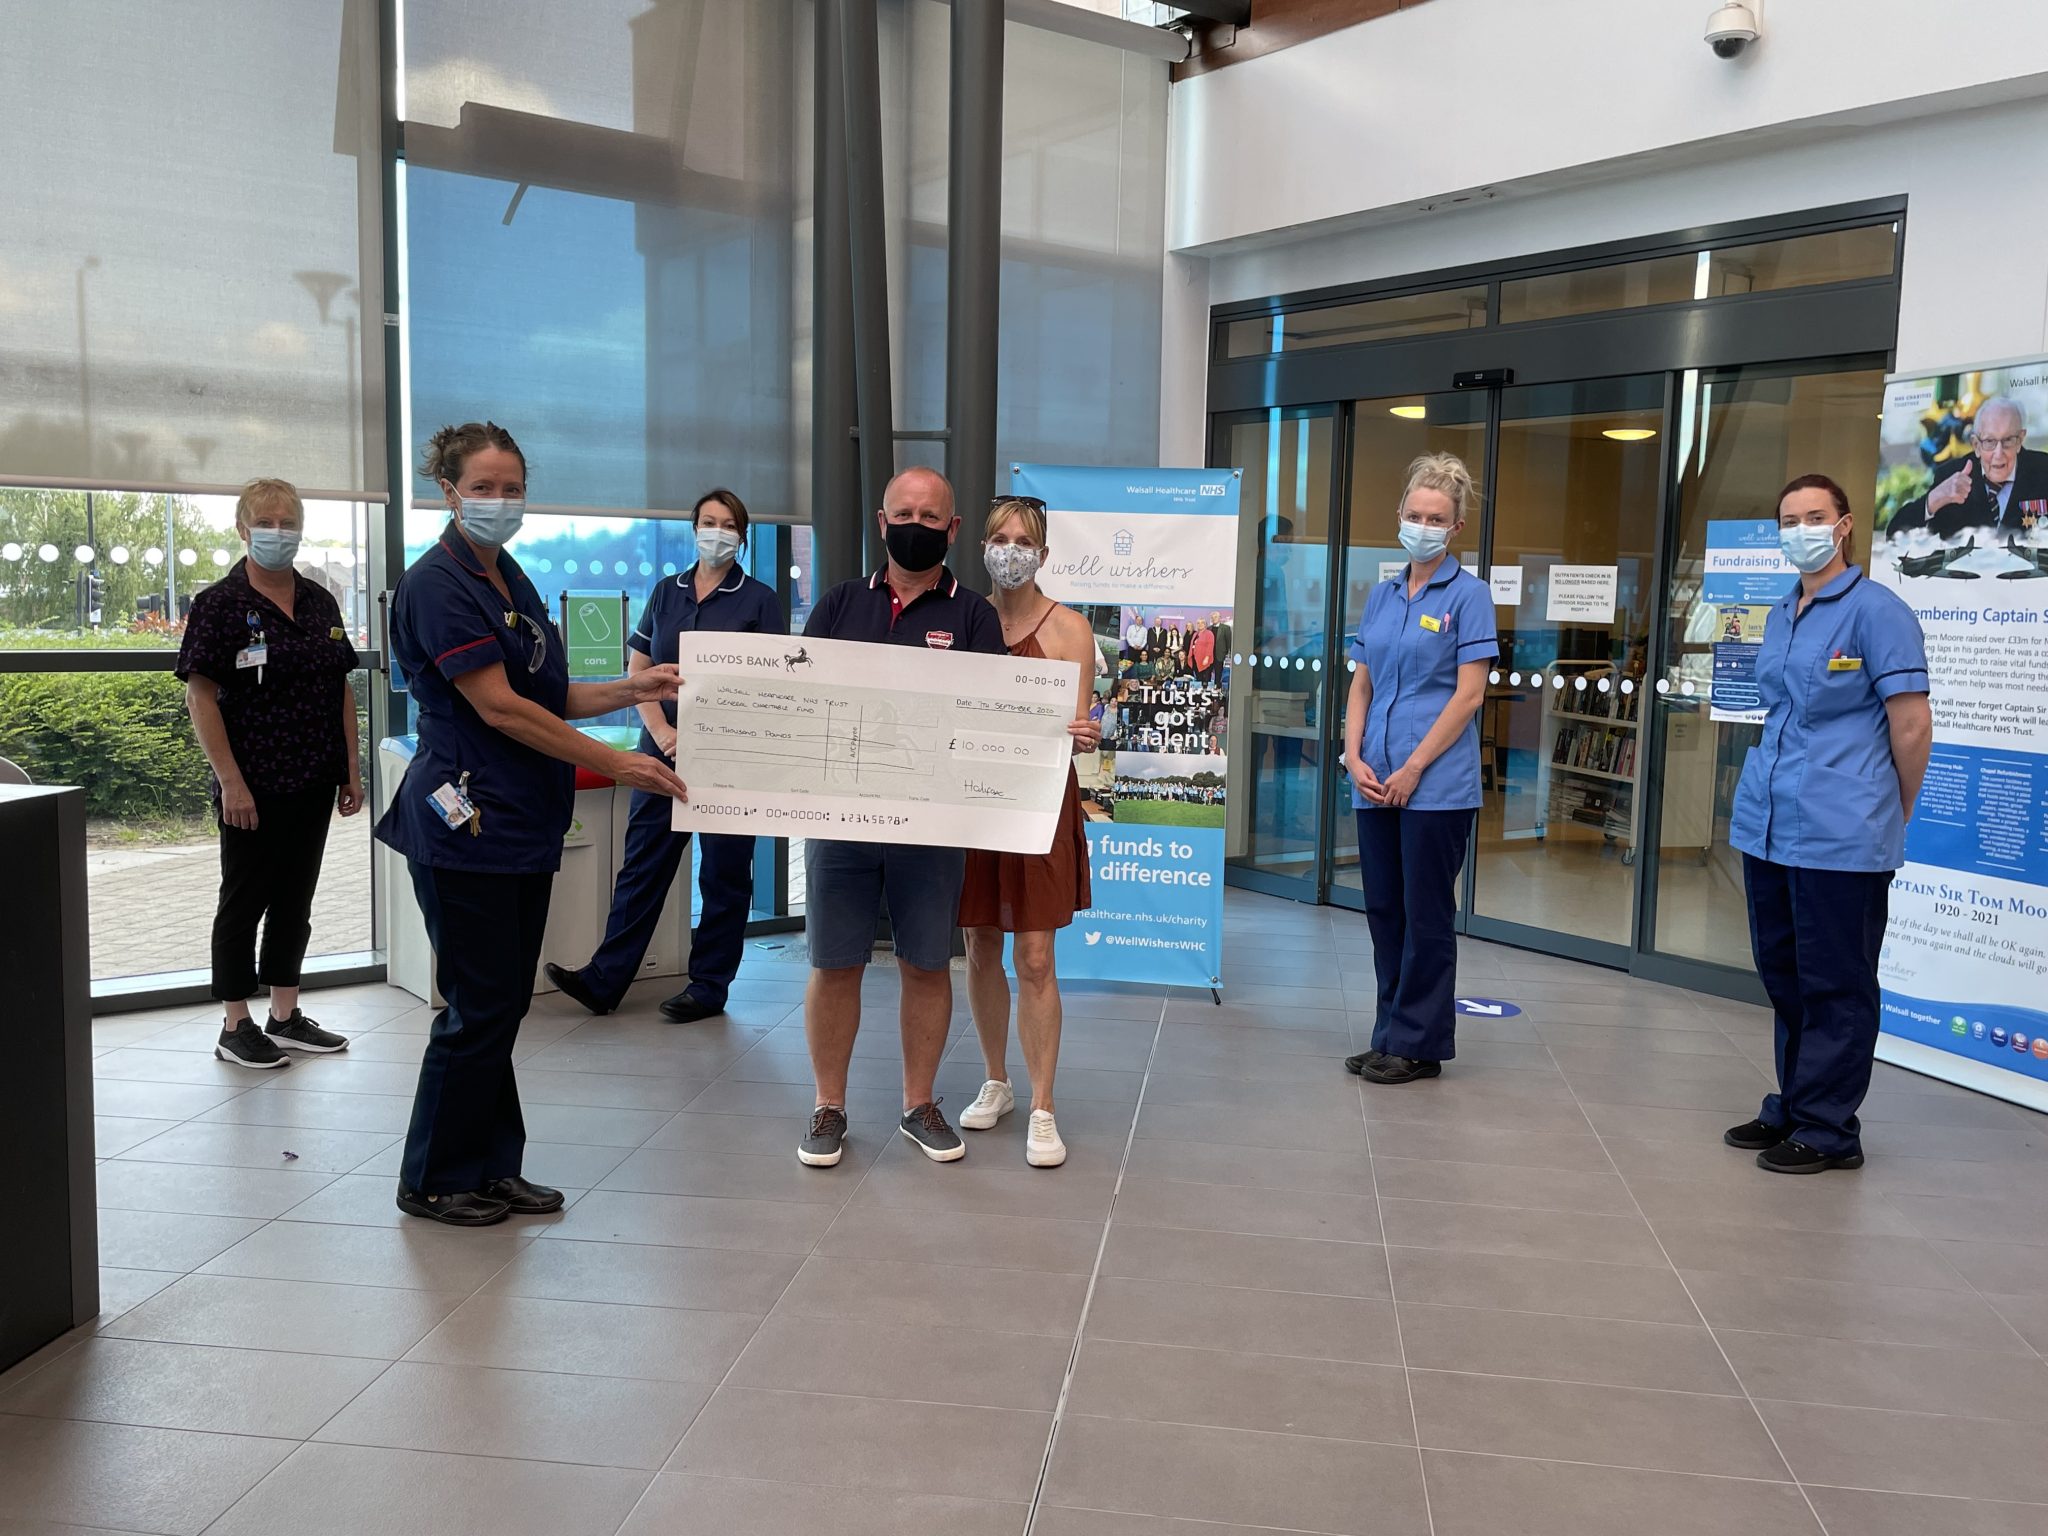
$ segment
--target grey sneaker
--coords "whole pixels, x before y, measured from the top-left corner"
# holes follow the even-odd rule
[[[270,1070],[290,1067],[290,1058],[250,1019],[246,1019],[233,1030],[224,1030],[216,1043],[214,1053],[217,1059],[253,1069]]]
[[[348,1038],[326,1030],[295,1008],[287,1019],[281,1020],[271,1015],[264,1033],[278,1045],[287,1050],[318,1054],[338,1052],[348,1048]]]
[[[965,1147],[960,1137],[948,1123],[939,1108],[940,1099],[906,1111],[900,1123],[900,1131],[932,1160],[942,1162],[956,1161],[964,1157]]]
[[[798,1155],[801,1164],[813,1167],[834,1167],[841,1159],[843,1142],[848,1124],[844,1110],[838,1106],[826,1105],[815,1108],[806,1136],[799,1144]]]

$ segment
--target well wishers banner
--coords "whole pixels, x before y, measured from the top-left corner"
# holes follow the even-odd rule
[[[1224,859],[1227,673],[1231,646],[1240,472],[1228,470],[1108,469],[1011,464],[1012,490],[1044,501],[1048,509],[1048,558],[1039,578],[1041,589],[1089,618],[1098,648],[1093,707],[1104,726],[1100,750],[1077,760],[1091,864],[1093,905],[1057,936],[1056,965],[1064,976],[1206,986],[1220,985]]]
[[[2048,453],[2024,446],[2030,429],[2048,429],[2048,361],[1887,381],[1870,576],[1897,591],[1917,614],[1926,635],[1935,737],[1927,775],[1906,840],[1906,863],[1894,881],[1882,961],[1884,1059],[2048,1111],[2048,803]]]

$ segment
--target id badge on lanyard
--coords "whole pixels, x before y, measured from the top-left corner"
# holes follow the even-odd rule
[[[255,669],[255,681],[259,686],[263,680],[263,669],[267,662],[267,642],[259,614],[253,609],[246,614],[246,621],[250,634],[250,644],[237,654],[234,664],[238,670]]]

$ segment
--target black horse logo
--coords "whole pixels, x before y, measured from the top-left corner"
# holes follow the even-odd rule
[[[813,659],[808,656],[807,648],[800,647],[797,653],[785,657],[786,669],[793,672],[800,665],[813,665]]]

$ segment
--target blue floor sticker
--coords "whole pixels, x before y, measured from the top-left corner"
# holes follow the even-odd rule
[[[1492,999],[1459,996],[1456,1000],[1456,1013],[1460,1016],[1493,1017],[1508,1017],[1520,1015],[1522,1011],[1516,1004]]]

